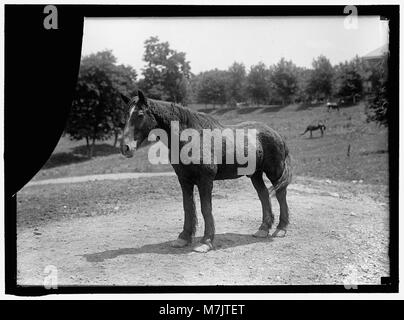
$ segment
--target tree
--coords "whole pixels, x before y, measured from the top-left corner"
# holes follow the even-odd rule
[[[201,77],[202,73],[196,75],[193,74],[191,75],[188,87],[188,91],[187,100],[190,102],[194,103],[198,103],[198,90],[200,85]]]
[[[270,78],[271,84],[274,89],[276,94],[281,98],[282,104],[289,103],[293,100],[293,96],[297,93],[298,87],[297,72],[297,68],[292,61],[287,61],[283,58],[274,66],[270,68]]]
[[[187,100],[189,81],[191,75],[189,62],[186,59],[185,53],[176,51],[171,49],[168,42],[160,42],[158,37],[151,37],[145,41],[145,52],[143,57],[147,65],[142,71],[144,78],[142,82],[142,88],[147,94],[149,96],[156,99],[167,100],[175,102],[184,102]]]
[[[215,104],[224,105],[226,102],[226,88],[228,76],[226,71],[222,71],[217,69],[216,69],[205,72],[198,75],[198,83],[196,97],[198,103],[209,104],[217,105]]]
[[[366,103],[366,111],[367,121],[374,121],[382,125],[387,126],[388,122],[388,118],[389,102],[388,98],[386,85],[387,77],[387,59],[385,59],[373,64],[368,68],[370,73],[369,80],[371,81],[373,94]]]
[[[131,94],[134,90],[134,82],[136,79],[136,73],[131,67],[120,65],[116,66],[116,59],[110,50],[106,50],[98,53],[89,55],[82,58],[75,94],[72,104],[71,112],[66,127],[65,132],[69,134],[72,139],[79,140],[85,138],[89,157],[93,156],[95,141],[107,139],[114,133],[122,127],[124,115],[124,107],[120,97],[120,93]]]
[[[340,63],[336,68],[336,95],[341,98],[351,97],[353,103],[357,102],[356,101],[356,97],[362,95],[362,81],[363,83],[361,65],[359,58],[356,58],[348,62]]]
[[[233,104],[245,100],[246,80],[246,73],[245,66],[241,63],[234,62],[229,68],[227,72],[228,78],[226,90],[227,99],[226,99],[228,103]]]
[[[309,103],[312,99],[307,89],[312,70],[300,67],[297,67],[297,85],[296,98],[299,102],[304,103]]]
[[[325,56],[321,55],[316,59],[314,59],[312,64],[313,68],[310,78],[308,82],[307,90],[307,94],[317,99],[328,98],[332,95],[333,91],[333,81],[334,71],[332,66],[329,60]]]
[[[249,73],[247,77],[247,86],[246,84],[248,94],[254,104],[266,103],[269,98],[269,74],[268,70],[263,62],[261,62],[256,65],[252,66]]]

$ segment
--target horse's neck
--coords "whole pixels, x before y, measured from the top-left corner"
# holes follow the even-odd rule
[[[158,103],[154,103],[151,107],[154,116],[158,124],[158,127],[164,130],[169,134],[170,134],[171,127],[174,121],[178,123],[180,130],[184,130],[184,129],[192,127],[189,122],[188,114],[185,110],[181,110],[180,107],[173,105],[162,105]]]
[[[179,110],[179,107],[168,104],[163,104],[155,102],[151,104],[151,110],[157,122],[157,128],[162,129],[166,132],[168,138],[167,142],[164,142],[169,149],[171,149],[171,142],[172,138],[174,139],[179,139],[179,135],[182,130],[189,128],[184,117],[184,113]],[[174,137],[172,137],[172,127],[175,121],[178,125],[179,132],[175,131]]]

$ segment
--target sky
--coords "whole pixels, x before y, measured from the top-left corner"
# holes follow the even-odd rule
[[[143,60],[144,48],[144,41],[152,36],[158,36],[161,41],[168,41],[173,50],[185,52],[194,74],[216,68],[224,70],[235,62],[243,63],[248,69],[259,62],[263,62],[268,66],[277,62],[283,57],[302,67],[311,67],[313,59],[322,54],[329,58],[333,65],[351,59],[356,55],[362,56],[388,42],[388,23],[375,16],[359,17],[356,29],[346,28],[344,22],[345,17],[277,17],[259,18],[255,17],[233,18],[99,18],[85,18],[82,48],[82,56],[111,48],[119,63],[130,65],[135,68],[139,75],[146,64]]]

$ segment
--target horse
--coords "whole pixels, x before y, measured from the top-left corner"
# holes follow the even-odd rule
[[[320,130],[321,132],[321,137],[323,137],[323,135],[326,129],[326,126],[320,121],[316,124],[312,124],[307,126],[306,129],[301,135],[303,135],[307,132],[310,131],[310,138],[312,138],[312,131]]]
[[[129,158],[133,156],[135,151],[154,129],[164,130],[169,138],[166,143],[168,150],[171,150],[172,127],[175,122],[179,123],[179,132],[192,129],[202,136],[203,130],[229,130],[234,133],[237,129],[241,130],[254,129],[256,133],[255,170],[247,175],[251,180],[260,200],[262,209],[262,222],[258,230],[253,236],[260,238],[267,238],[274,220],[274,216],[271,208],[270,193],[275,193],[280,206],[280,216],[279,223],[272,237],[278,237],[285,236],[289,220],[289,210],[286,198],[287,192],[287,186],[291,183],[292,175],[289,151],[283,138],[274,130],[263,123],[255,122],[245,122],[231,126],[225,126],[211,116],[207,114],[185,108],[172,103],[147,98],[140,89],[136,97],[131,98],[121,95],[123,101],[127,107],[127,117],[121,140],[121,152],[124,156]],[[182,248],[192,244],[195,233],[197,222],[196,210],[194,198],[194,189],[196,185],[199,193],[204,224],[204,234],[199,243],[193,247],[194,251],[204,253],[214,249],[215,226],[212,211],[212,196],[213,182],[216,180],[235,179],[244,175],[239,173],[237,163],[185,163],[181,161],[177,163],[173,163],[171,154],[170,162],[176,174],[182,191],[183,199],[184,220],[183,229],[176,240],[170,244],[175,248]],[[264,172],[272,183],[272,187],[268,190],[263,179]],[[206,139],[202,142],[206,146]]]
[[[337,109],[338,112],[340,110],[339,105],[339,103],[335,102],[327,102],[327,109],[329,113],[332,109]]]

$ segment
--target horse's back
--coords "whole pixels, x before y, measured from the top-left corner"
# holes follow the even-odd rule
[[[231,126],[235,129],[256,129],[257,135],[259,142],[263,143],[272,142],[279,144],[283,147],[284,143],[282,136],[275,130],[269,126],[261,122],[255,121],[247,121],[249,122],[244,122]]]
[[[257,169],[265,171],[271,170],[275,167],[282,167],[283,169],[284,162],[288,156],[289,151],[284,140],[280,134],[275,130],[267,125],[261,122],[255,121],[250,121],[244,122],[231,126],[232,128],[237,129],[256,129],[257,139],[257,151],[258,149],[257,158]]]
[[[227,126],[227,128],[232,128],[230,129],[238,130],[242,129],[249,130],[255,129],[258,137],[259,139],[264,138],[264,140],[268,140],[279,141],[283,140],[279,133],[275,130],[267,125],[261,122],[255,121],[246,121],[248,122],[243,122],[235,125]]]
[[[201,159],[200,164],[180,165],[173,167],[178,175],[198,178],[202,176],[210,175],[214,176],[214,180],[220,180],[235,179],[245,175],[250,176],[258,171],[265,172],[276,179],[282,173],[285,162],[288,156],[288,149],[283,139],[279,133],[267,125],[260,122],[249,121],[233,125],[223,126],[220,130],[231,129],[225,134],[223,134],[222,140],[221,157],[222,161],[216,164],[212,163],[208,164],[203,161],[203,155],[205,151],[205,143],[210,146],[212,155],[216,152],[210,137],[204,137],[203,130],[200,130],[201,138]],[[248,155],[253,149],[256,156],[253,172],[245,174],[239,173],[240,164],[238,158],[236,150],[240,147],[244,149],[244,154]],[[237,134],[237,130],[245,130],[244,134],[248,134],[248,143],[238,141]],[[256,130],[256,144],[251,151],[249,145],[252,137],[251,132],[252,129]],[[235,152],[232,163],[228,163],[227,153],[228,147]],[[228,140],[232,135],[233,139]],[[247,156],[249,162],[251,158]],[[246,164],[241,167],[245,167]]]

